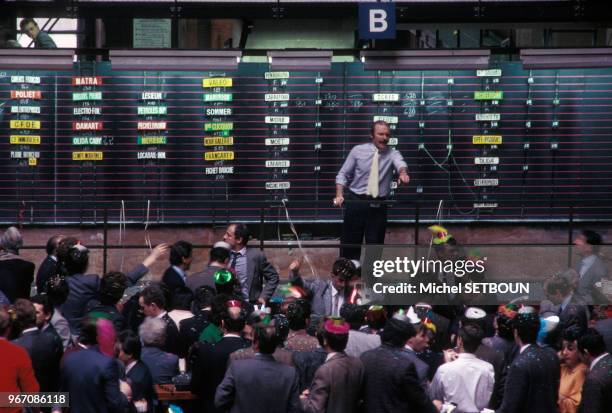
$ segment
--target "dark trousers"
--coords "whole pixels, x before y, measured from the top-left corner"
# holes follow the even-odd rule
[[[366,244],[384,244],[387,220],[387,205],[370,200],[372,202],[362,202],[368,201],[368,197],[348,192],[344,199],[348,201],[345,204],[341,240],[341,244],[362,244],[364,237]],[[340,256],[348,259],[360,260],[361,251],[361,247],[358,246],[354,247],[341,247],[340,252]],[[350,202],[352,200],[364,200],[361,202]]]

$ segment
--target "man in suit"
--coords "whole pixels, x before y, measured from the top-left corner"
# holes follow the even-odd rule
[[[287,307],[286,313],[290,331],[289,332],[285,345],[286,349],[293,352],[307,352],[314,351],[319,345],[318,339],[312,336],[307,333],[306,328],[309,324],[310,308],[309,303],[303,300],[298,300],[300,301],[290,303]]]
[[[381,334],[382,345],[376,349],[365,352],[361,357],[365,370],[364,391],[365,413],[393,413],[401,411],[415,413],[433,413],[438,412],[420,383],[413,358],[409,357],[404,348],[410,338],[416,335],[414,327],[406,317],[397,315],[388,320]]]
[[[141,355],[141,359],[150,370],[154,384],[163,384],[170,383],[173,377],[179,374],[178,357],[177,355],[163,351],[166,333],[167,329],[164,321],[158,318],[153,318],[149,317],[139,326],[139,334],[143,347]]]
[[[206,268],[202,271],[192,275],[187,278],[187,286],[195,293],[196,289],[201,286],[209,286],[215,289],[215,283],[214,274],[220,269],[225,269],[229,266],[230,249],[230,245],[223,241],[218,241],[210,251],[210,259]]]
[[[421,322],[414,323],[415,320],[412,320],[412,328],[407,331],[408,336],[402,350],[404,355],[414,363],[414,367],[420,384],[423,389],[427,391],[429,387],[429,376],[430,366],[418,356],[428,348],[431,334],[430,330]]]
[[[96,344],[87,348],[68,354],[63,362],[61,372],[61,382],[60,391],[70,393],[70,405],[71,411],[82,413],[99,413],[122,412],[128,408],[129,401],[128,397],[131,393],[130,387],[126,382],[120,381],[119,368],[116,360],[102,353]]]
[[[612,354],[612,318],[606,318],[604,319],[600,319],[595,322],[594,328],[603,336],[607,351]]]
[[[228,307],[222,316],[221,328],[224,332],[223,338],[215,344],[204,342],[199,342],[194,346],[190,360],[192,374],[191,391],[199,396],[202,409],[207,412],[216,412],[214,401],[216,388],[224,378],[228,363],[229,355],[235,351],[248,346],[248,342],[240,336],[245,324],[246,312],[239,301],[231,300],[227,305]]]
[[[132,390],[132,403],[146,401],[147,405],[147,412],[154,412],[154,400],[156,396],[153,386],[153,380],[150,372],[148,368],[140,359],[142,349],[142,345],[138,336],[130,330],[126,330],[119,334],[117,342],[118,346],[118,358],[123,364],[125,368],[125,377]]]
[[[32,297],[30,300],[34,306],[36,313],[36,325],[39,330],[44,333],[50,334],[57,337],[62,343],[62,349],[63,347],[63,343],[61,338],[51,322],[54,313],[54,309],[47,294],[40,294]]]
[[[169,258],[171,266],[165,270],[162,278],[162,282],[167,285],[171,292],[177,288],[186,286],[187,276],[187,272],[190,268],[193,258],[192,251],[193,249],[192,244],[186,241],[180,240],[173,244],[170,248],[170,256]]]
[[[232,361],[228,368],[224,378],[217,388],[215,395],[215,405],[217,409],[234,413],[292,413],[299,412],[298,385],[298,376],[295,368],[275,361],[272,355],[278,344],[275,322],[266,319],[255,327],[253,346],[255,350],[255,357],[246,359]]]
[[[309,352],[293,352],[293,362],[298,373],[300,382],[300,393],[310,387],[316,372],[321,365],[326,361],[327,353],[324,348],[324,320],[321,320],[317,325],[315,336],[319,344],[317,348]]]
[[[231,249],[230,260],[230,266],[235,272],[240,283],[243,298],[253,303],[265,304],[274,293],[279,281],[279,276],[276,270],[267,260],[266,256],[259,249],[246,247],[250,237],[249,231],[246,225],[241,223],[235,223],[228,226],[224,235],[223,240],[230,245]]]
[[[178,328],[165,309],[166,303],[164,294],[160,286],[154,284],[145,288],[141,293],[139,300],[139,304],[144,314],[148,318],[157,318],[162,320],[166,324],[165,337],[165,342],[162,348],[163,350],[183,357],[182,351],[179,338]]]
[[[600,246],[602,243],[602,236],[593,230],[583,230],[581,234],[573,241],[578,253],[582,258],[577,264],[575,268],[579,275],[578,286],[576,292],[587,304],[595,304],[597,294],[593,297],[595,283],[607,278],[608,272],[606,265],[598,255]]]
[[[46,281],[57,274],[57,264],[58,266],[57,249],[59,244],[64,237],[63,235],[55,235],[50,237],[47,243],[46,248],[47,256],[40,265],[36,277],[37,292],[40,293],[44,292]]]
[[[92,307],[89,311],[89,316],[92,317],[102,316],[112,321],[115,330],[118,334],[126,328],[126,323],[125,319],[118,309],[117,304],[123,296],[124,292],[128,285],[128,281],[127,277],[124,273],[116,271],[112,271],[105,274],[100,281],[99,294],[98,293],[99,304]]]
[[[34,264],[19,257],[19,250],[23,245],[23,240],[19,231],[14,227],[9,227],[0,238],[0,289],[12,303],[19,298],[29,299],[30,295],[30,290],[34,277]]]
[[[213,287],[201,286],[195,290],[193,303],[194,313],[194,317],[188,318],[179,322],[179,339],[181,346],[186,355],[193,343],[197,342],[203,330],[209,325],[211,316],[212,305],[215,294]]]
[[[321,413],[325,412],[334,413],[350,413],[357,412],[361,402],[364,371],[363,363],[357,358],[347,356],[344,350],[349,339],[349,325],[343,319],[331,319],[324,322],[323,347],[327,354],[326,361],[316,371],[310,388],[304,391],[300,397],[302,409],[307,413]]]
[[[34,373],[31,360],[27,352],[20,346],[10,342],[6,338],[10,332],[10,317],[7,310],[4,306],[0,306],[0,367],[0,388],[4,392],[16,393],[23,392],[38,392],[40,388]],[[8,413],[20,413],[24,410],[20,407],[6,408],[1,411]]]
[[[501,405],[497,412],[504,413],[515,413],[530,412],[553,413],[557,412],[557,403],[560,378],[560,362],[555,353],[539,347],[535,342],[540,328],[540,320],[536,312],[521,312],[513,320],[513,332],[519,351],[507,372],[504,397]]]
[[[56,44],[47,32],[41,31],[37,23],[34,19],[30,18],[25,18],[20,21],[20,27],[23,32],[34,41],[35,48],[40,49],[53,49],[57,48]]]
[[[304,280],[299,273],[300,266],[300,262],[296,260],[290,266],[290,283],[301,287],[308,291],[311,298],[311,303],[312,313],[324,316],[339,316],[340,310],[345,301],[350,284],[358,279],[357,270],[353,262],[345,258],[339,258],[334,262],[331,273],[331,279],[325,280],[321,278],[317,278],[313,280]]]
[[[30,301],[23,299],[18,299],[15,303],[16,322],[22,329],[20,336],[12,342],[24,348],[30,356],[37,380],[40,385],[40,391],[45,392],[51,392],[58,391],[59,383],[59,366],[63,351],[61,340],[58,336],[42,332],[36,327],[36,311],[34,306]]]
[[[612,356],[607,352],[603,337],[596,329],[590,329],[578,339],[578,348],[586,362],[590,364],[589,371],[583,386],[582,393],[582,400],[579,408],[579,412],[584,413],[603,413],[608,411],[612,405]]]
[[[365,324],[365,309],[358,305],[345,303],[340,310],[341,317],[345,319],[350,326],[349,337],[345,352],[348,355],[352,357],[359,357],[366,351],[379,347],[381,343],[380,336],[377,334],[370,334],[359,331],[359,329]]]
[[[49,322],[61,339],[65,351],[72,342],[72,338],[69,323],[63,315],[59,307],[65,302],[69,294],[69,289],[68,282],[62,277],[57,276],[48,280],[45,287],[46,295],[53,308],[53,313]]]
[[[559,318],[559,329],[561,332],[575,324],[581,332],[586,332],[589,315],[588,309],[582,300],[580,296],[575,294],[573,286],[578,274],[573,270],[568,271],[554,276],[545,283],[546,293],[548,299],[556,306],[553,310],[556,311]]]

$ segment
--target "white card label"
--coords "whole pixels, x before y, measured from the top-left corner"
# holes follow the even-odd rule
[[[290,99],[290,94],[286,93],[278,94],[280,93],[273,93],[271,94],[265,94],[265,101],[267,102],[282,101],[289,101]]]
[[[266,116],[265,119],[265,123],[268,124],[289,124],[290,122],[290,117],[280,116]]]
[[[290,182],[266,182],[265,186],[266,190],[270,190],[289,189],[290,187]]]
[[[494,165],[499,164],[499,157],[476,157],[474,160],[476,165]]]
[[[400,95],[396,93],[376,93],[372,95],[372,100],[375,102],[397,102],[399,101],[399,97]]]
[[[477,70],[476,76],[479,77],[498,77],[502,75],[502,70],[500,69],[486,69],[482,70]]]
[[[289,72],[265,72],[264,74],[264,78],[268,80],[277,79],[288,79],[289,77]]]
[[[266,168],[285,168],[290,167],[290,160],[267,160],[265,163]]]
[[[479,114],[476,114],[475,117],[476,121],[499,121],[501,117],[501,115],[497,113],[483,113]]]
[[[290,143],[290,139],[288,138],[266,138],[265,141],[265,145],[268,146],[280,146],[289,145]]]
[[[499,180],[497,179],[492,179],[488,178],[490,179],[475,179],[474,182],[474,186],[498,186],[499,184]]]
[[[40,114],[40,107],[38,106],[11,106],[11,113],[25,113],[36,114]]]
[[[373,118],[373,122],[383,121],[388,123],[391,124],[397,124],[398,122],[398,117],[396,116],[374,116]]]

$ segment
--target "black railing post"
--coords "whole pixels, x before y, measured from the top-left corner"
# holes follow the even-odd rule
[[[570,206],[569,214],[568,227],[568,267],[572,268],[572,255],[573,235],[573,221],[574,215],[573,206]]]
[[[104,207],[104,217],[103,238],[103,274],[106,274],[107,270],[107,261],[108,233],[108,207]]]
[[[260,250],[264,251],[264,239],[265,235],[264,222],[265,217],[264,208],[266,208],[262,206],[260,210],[260,225],[259,238]]]
[[[419,241],[419,237],[420,209],[420,203],[416,203],[415,215],[415,219],[414,240],[414,244],[418,246]]]

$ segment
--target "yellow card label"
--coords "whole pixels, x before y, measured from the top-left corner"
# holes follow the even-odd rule
[[[10,138],[10,144],[30,144],[39,145],[41,142],[41,137],[38,135],[11,135]]]
[[[41,122],[37,120],[11,120],[10,123],[10,128],[13,129],[40,129],[41,127]]]
[[[229,160],[233,160],[234,158],[234,152],[232,151],[221,151],[217,152],[207,152],[203,155],[206,161]]]
[[[37,158],[28,158],[28,165],[31,166],[36,166],[37,164]]]
[[[88,160],[95,161],[102,160],[103,158],[103,152],[73,152],[72,154],[72,158],[73,160],[82,161],[90,161]]]
[[[475,135],[472,139],[472,143],[475,144],[496,145],[498,145],[502,143],[502,136],[500,135]]]
[[[207,79],[203,79],[203,86],[204,88],[225,87],[232,87],[233,83],[233,79],[231,78],[209,78]]]
[[[227,137],[205,137],[204,140],[204,146],[230,146],[234,144],[233,138],[234,137],[231,136]]]

